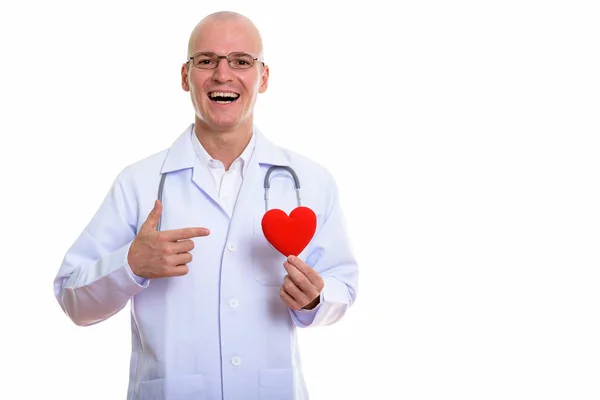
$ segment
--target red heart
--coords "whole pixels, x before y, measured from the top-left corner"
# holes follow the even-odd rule
[[[288,215],[280,209],[272,209],[266,212],[262,219],[262,228],[266,239],[281,253],[286,257],[290,255],[298,256],[308,244],[313,237],[316,230],[317,219],[315,213],[308,207],[301,206],[296,208]]]

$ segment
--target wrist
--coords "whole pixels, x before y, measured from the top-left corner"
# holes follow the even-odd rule
[[[311,310],[318,306],[320,302],[320,295],[319,295],[308,304],[306,306],[302,307],[302,309],[307,310]]]

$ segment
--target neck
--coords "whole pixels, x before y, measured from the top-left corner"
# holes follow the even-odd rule
[[[199,141],[211,157],[222,162],[228,171],[231,165],[242,153],[248,144],[252,136],[253,130],[253,125],[250,118],[247,123],[242,124],[231,129],[219,130],[212,129],[205,123],[201,121],[196,117],[194,132]]]

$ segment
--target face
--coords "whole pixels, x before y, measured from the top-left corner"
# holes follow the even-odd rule
[[[184,90],[189,92],[196,114],[196,124],[206,129],[217,131],[227,131],[242,127],[251,128],[253,121],[253,111],[258,94],[267,91],[269,69],[257,60],[250,69],[234,69],[230,67],[226,59],[221,59],[216,69],[201,69],[194,67],[192,60],[182,66],[182,86]],[[223,56],[235,52],[245,52],[255,57],[259,57],[260,47],[260,39],[254,27],[246,21],[239,19],[205,22],[195,33],[190,44],[190,57],[199,52],[212,52]]]

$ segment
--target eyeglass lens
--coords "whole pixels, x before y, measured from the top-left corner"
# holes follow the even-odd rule
[[[211,69],[216,68],[220,60],[219,56],[214,53],[199,53],[194,56],[193,62],[195,66],[199,68],[206,69]],[[252,56],[248,54],[244,53],[232,53],[227,56],[227,60],[229,64],[232,68],[241,69],[246,69],[252,67],[254,61]]]

